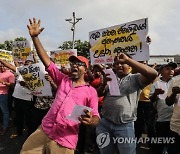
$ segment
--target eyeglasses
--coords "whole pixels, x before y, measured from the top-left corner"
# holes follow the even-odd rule
[[[79,67],[82,66],[86,66],[86,64],[84,62],[74,61],[75,62],[71,62],[70,65],[71,66],[75,65]]]

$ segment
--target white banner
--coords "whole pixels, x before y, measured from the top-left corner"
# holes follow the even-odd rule
[[[91,48],[90,47],[90,52],[91,64],[102,64],[113,63],[113,60],[116,55],[121,52],[126,53],[132,56],[132,58],[138,61],[150,60],[149,59],[149,46],[146,42],[146,38],[148,31],[148,20],[149,19],[146,18],[142,19],[111,27],[98,30],[90,32],[89,35],[89,40]]]
[[[47,73],[43,64],[41,63],[35,63],[37,64],[33,64],[26,66],[19,67],[18,70],[22,76],[29,89],[32,91],[33,95],[38,96],[52,96],[52,92],[50,83],[45,78],[45,74],[47,74]]]

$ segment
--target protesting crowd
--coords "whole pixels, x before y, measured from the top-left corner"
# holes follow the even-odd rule
[[[16,128],[16,133],[11,135],[12,139],[23,135],[25,128],[28,136],[22,147],[20,154],[85,154],[86,151],[92,153],[95,151],[100,154],[136,154],[138,149],[143,143],[147,144],[151,154],[180,154],[180,148],[180,70],[178,66],[175,62],[171,62],[161,65],[156,64],[149,66],[148,61],[142,60],[136,60],[129,54],[125,52],[118,52],[122,50],[116,47],[116,54],[113,58],[112,63],[91,64],[87,58],[81,55],[73,55],[68,58],[69,64],[69,68],[58,68],[52,58],[50,58],[40,41],[39,36],[43,30],[40,20],[34,18],[29,20],[28,29],[39,59],[33,55],[33,58],[27,59],[21,64],[17,62],[12,64],[0,58],[0,108],[2,112],[2,124],[1,135],[6,135],[9,124],[10,110],[8,105],[9,91],[12,90],[12,94],[15,116],[13,120]],[[42,63],[45,71],[43,80],[38,79],[40,67],[35,66],[40,62]],[[36,92],[33,91],[40,85],[44,85],[49,83],[46,89]],[[113,40],[113,45],[118,42],[122,43],[122,37]],[[143,30],[147,23],[146,19],[145,22],[140,29]],[[144,130],[147,134],[147,137],[143,138]],[[96,50],[93,57],[98,58]],[[30,84],[32,80],[36,80],[36,83]],[[101,42],[106,42],[108,47],[108,39]],[[108,36],[107,30],[104,35]],[[27,72],[32,75],[27,76]],[[119,34],[123,31],[118,30]],[[97,63],[97,59],[93,60]]]

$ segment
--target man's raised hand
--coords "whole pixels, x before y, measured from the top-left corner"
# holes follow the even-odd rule
[[[31,37],[36,37],[44,30],[43,26],[41,29],[40,26],[41,21],[39,19],[37,23],[36,18],[32,18],[34,19],[29,19],[29,25],[27,25],[28,29],[29,29],[29,33]]]

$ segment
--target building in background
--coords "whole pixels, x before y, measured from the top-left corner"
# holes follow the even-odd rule
[[[151,54],[150,59],[148,62],[149,65],[153,65],[155,63],[158,65],[166,64],[170,62],[176,62],[180,68],[180,55],[152,55]]]

